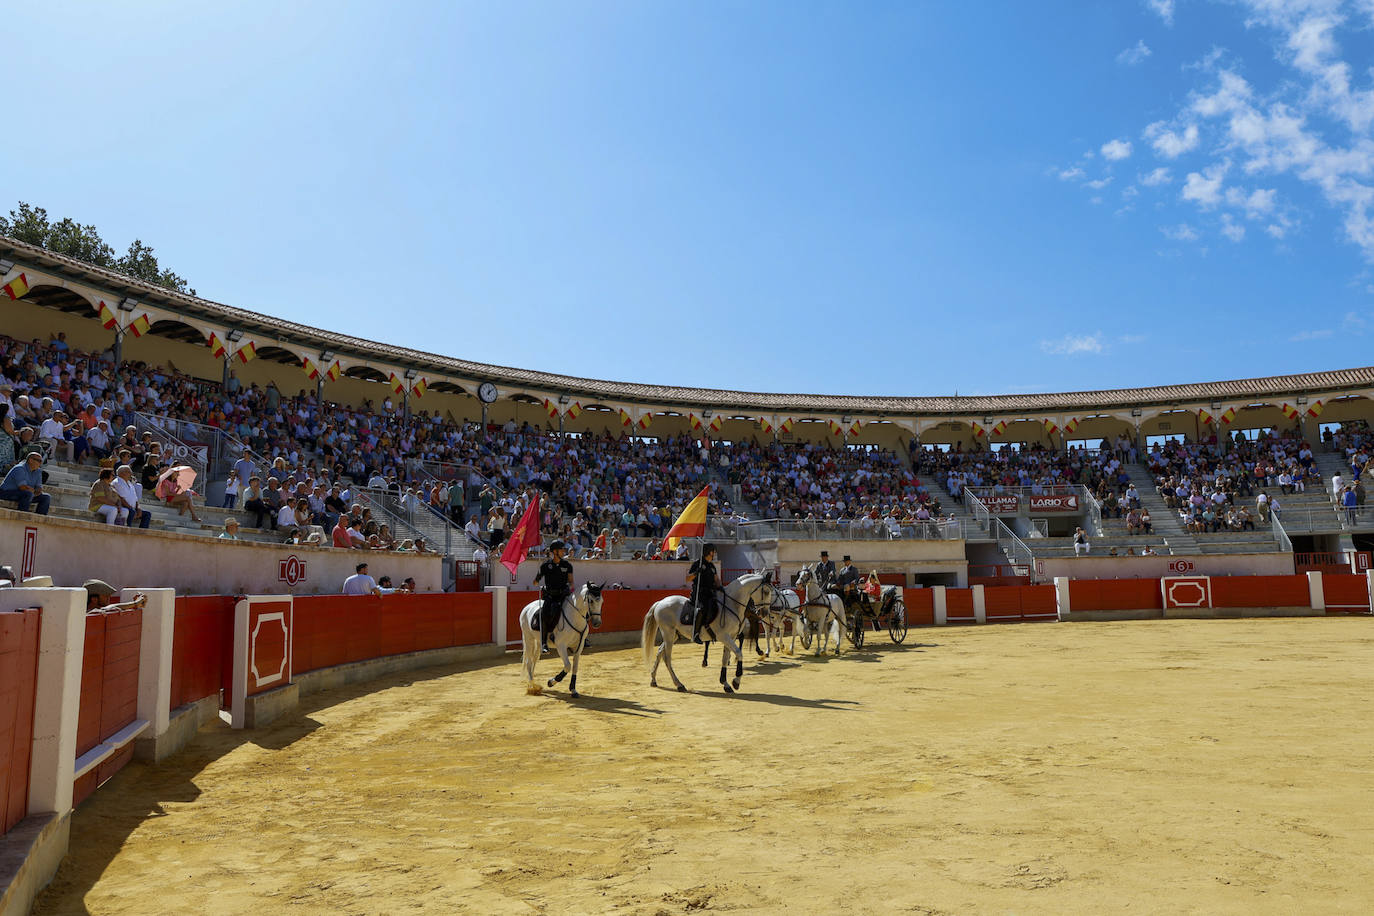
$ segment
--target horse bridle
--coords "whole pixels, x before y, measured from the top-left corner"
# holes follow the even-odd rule
[[[579,642],[584,639],[588,627],[601,628],[601,602],[604,585],[594,586],[586,582],[583,587],[587,593],[587,611],[583,627],[578,629],[569,618],[566,605],[560,608],[562,618],[569,628],[579,634]],[[574,607],[576,607],[576,594],[568,596],[572,601]],[[595,611],[591,610],[594,599],[596,602]]]

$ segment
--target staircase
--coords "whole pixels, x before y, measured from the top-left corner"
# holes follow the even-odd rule
[[[1141,506],[1149,510],[1153,532],[1164,540],[1170,553],[1177,555],[1195,555],[1203,552],[1195,535],[1185,530],[1179,518],[1178,510],[1166,506],[1149,471],[1144,465],[1127,463],[1123,465],[1140,495]],[[1111,523],[1119,524],[1124,535],[1124,520],[1103,518],[1104,531]]]

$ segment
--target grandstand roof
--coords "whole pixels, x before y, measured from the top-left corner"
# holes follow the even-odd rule
[[[1,235],[0,253],[21,265],[29,265],[99,288],[114,291],[181,313],[320,349],[330,349],[357,358],[451,376],[476,384],[484,381],[594,399],[687,408],[776,412],[781,414],[948,415],[1068,412],[1205,401],[1237,401],[1325,394],[1374,387],[1374,366],[1289,375],[1139,388],[1032,394],[963,396],[854,396],[796,393],[769,393],[656,385],[583,378],[481,363],[334,333],[260,313],[177,292]]]

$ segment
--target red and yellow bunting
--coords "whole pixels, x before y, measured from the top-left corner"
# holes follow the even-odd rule
[[[794,425],[795,421],[793,417],[786,417],[778,424],[778,430],[783,433],[790,433]]]
[[[1006,430],[1008,425],[1006,421],[999,421],[993,426],[991,431],[993,435],[1002,435]]]
[[[652,414],[646,413],[637,420],[637,425],[639,429],[644,430],[648,428],[652,421]]]
[[[1320,416],[1324,409],[1324,404],[1321,400],[1317,400],[1310,405],[1307,411],[1307,415],[1310,417],[1315,418]]]
[[[557,419],[561,412],[558,406],[552,399],[545,397],[542,401],[544,409],[550,419]]]
[[[570,419],[575,419],[582,413],[583,408],[580,402],[574,401],[565,412],[565,416]]]
[[[340,361],[336,360],[325,373],[325,378],[329,381],[333,382],[338,380],[342,374],[342,370]]]
[[[411,391],[411,395],[416,398],[422,398],[428,389],[428,384],[427,377],[420,377],[412,384]]]
[[[137,338],[142,336],[150,330],[151,322],[146,312],[129,324],[127,331],[131,333]]]
[[[393,372],[389,373],[389,386],[394,394],[401,394],[405,389],[404,381]]]
[[[1077,428],[1080,422],[1078,418],[1072,418],[1067,421],[1063,427],[1064,433],[1069,434],[1073,433]]]
[[[621,425],[624,428],[628,428],[632,427],[634,423],[634,419],[630,413],[623,408],[620,408],[618,413]]]
[[[220,339],[216,333],[212,331],[208,337],[207,345],[212,352],[212,356],[216,358],[223,358],[227,353],[227,348],[224,342]]]
[[[307,375],[310,380],[318,380],[321,375],[319,368],[309,357],[302,357],[302,366],[303,370]]]
[[[1214,417],[1207,409],[1199,409],[1197,413],[1199,421],[1204,425],[1208,425],[1212,424]]]
[[[246,364],[256,357],[256,344],[252,340],[242,345],[234,355],[239,360],[241,364]]]
[[[18,276],[0,288],[4,295],[13,300],[18,300],[28,293],[30,289],[25,273],[20,273]]]
[[[1223,423],[1230,424],[1234,419],[1236,415],[1236,409],[1229,407],[1221,414],[1220,418]]]
[[[970,424],[975,438],[982,438],[986,432],[985,428],[975,421]]]
[[[1285,417],[1289,419],[1296,419],[1299,415],[1299,411],[1286,402],[1280,408]]]
[[[1052,436],[1059,431],[1059,427],[1050,419],[1043,420],[1043,426],[1046,433]]]

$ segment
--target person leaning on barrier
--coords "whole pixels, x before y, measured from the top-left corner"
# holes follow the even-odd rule
[[[548,651],[548,642],[558,618],[564,599],[571,593],[573,582],[573,567],[565,557],[567,546],[562,540],[554,540],[549,547],[549,557],[540,566],[534,578],[534,584],[544,583],[542,589],[543,605],[541,609],[541,651]]]
[[[368,573],[368,563],[358,563],[355,568],[355,574],[344,581],[342,591],[343,595],[381,595],[377,582]]]
[[[82,584],[88,595],[87,612],[98,610],[110,613],[144,607],[147,600],[146,595],[140,593],[128,602],[117,603],[112,600],[117,594],[117,590],[103,580],[95,579],[88,579]]]

